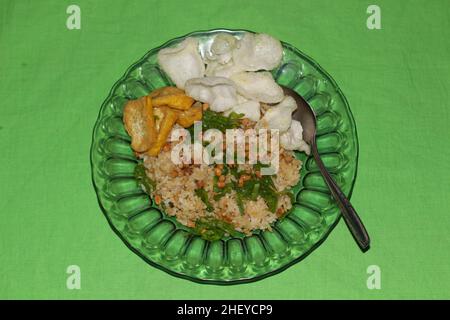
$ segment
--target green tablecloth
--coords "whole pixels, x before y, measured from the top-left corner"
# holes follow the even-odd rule
[[[0,0],[0,204],[0,298],[66,298],[70,299],[113,298],[166,299],[229,298],[264,299],[354,298],[377,299],[404,298],[450,298],[450,211],[449,91],[450,83],[450,4],[449,0],[417,1],[375,1],[381,9],[382,30],[369,30],[366,26],[368,1],[353,0],[345,1],[243,1],[239,0],[193,1],[16,1]],[[370,232],[373,244],[369,252],[361,254],[342,221],[323,244],[306,259],[278,275],[250,284],[224,287],[198,284],[173,277],[148,265],[130,251],[112,231],[101,212],[92,186],[89,157],[92,130],[99,108],[115,81],[119,79],[127,68],[147,51],[171,38],[193,31],[218,27],[241,28],[268,33],[296,46],[319,62],[336,80],[349,100],[357,125],[360,143],[359,170],[352,200]],[[66,29],[67,8],[71,3],[81,7],[81,30]],[[81,267],[81,290],[68,290],[66,269],[70,264]],[[381,268],[381,290],[369,290],[366,284],[370,264]]]

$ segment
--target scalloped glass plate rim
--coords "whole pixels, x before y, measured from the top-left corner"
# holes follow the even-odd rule
[[[112,97],[118,86],[124,81],[131,70],[132,70],[150,55],[171,43],[176,43],[187,37],[207,33],[213,33],[224,32],[231,33],[256,32],[244,29],[215,28],[217,29],[202,30],[194,31],[181,36],[175,37],[154,48],[150,49],[140,58],[127,68],[123,75],[115,82],[101,106],[92,131],[92,141],[90,149],[91,181],[96,193],[97,202],[110,227],[114,232],[130,250],[151,266],[163,271],[173,276],[191,281],[196,283],[218,285],[230,285],[254,282],[274,275],[280,273],[309,256],[313,252],[325,241],[341,219],[341,213],[334,222],[316,243],[300,256],[286,263],[282,266],[257,276],[248,278],[242,278],[235,280],[214,280],[197,278],[171,270],[163,265],[155,262],[146,257],[137,249],[133,247],[113,224],[107,213],[100,199],[99,191],[94,178],[93,148],[95,140],[95,134],[98,129],[102,115],[103,110]],[[347,197],[350,199],[352,195],[358,172],[359,154],[359,142],[356,124],[353,114],[346,98],[339,86],[330,74],[318,63],[311,57],[292,45],[281,40],[282,45],[288,47],[293,51],[298,53],[305,58],[318,71],[328,78],[333,86],[344,102],[348,116],[353,128],[356,149],[355,164],[355,170],[354,174]]]

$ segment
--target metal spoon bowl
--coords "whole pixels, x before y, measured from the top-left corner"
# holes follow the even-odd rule
[[[370,247],[370,238],[361,220],[350,202],[330,175],[319,155],[316,143],[316,118],[314,112],[308,103],[298,94],[292,89],[282,86],[285,94],[294,98],[297,104],[297,109],[293,114],[293,119],[294,119],[300,122],[303,128],[303,139],[310,145],[312,154],[324,179],[339,207],[343,217],[347,225],[355,240],[363,252],[367,251]]]

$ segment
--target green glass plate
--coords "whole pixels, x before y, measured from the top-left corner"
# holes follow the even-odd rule
[[[176,276],[203,283],[231,284],[254,281],[281,271],[304,258],[321,244],[339,220],[340,214],[313,159],[302,154],[297,155],[303,162],[300,183],[294,188],[296,201],[291,212],[283,219],[273,224],[273,231],[256,232],[252,235],[239,238],[229,238],[212,242],[206,241],[195,235],[156,207],[148,196],[144,194],[133,177],[133,172],[137,161],[130,146],[130,140],[122,125],[122,110],[127,100],[140,97],[157,88],[172,84],[157,65],[157,52],[162,48],[173,46],[189,36],[198,38],[202,53],[208,48],[214,35],[220,32],[228,32],[238,37],[242,36],[244,30],[219,30],[196,32],[171,40],[160,47],[151,50],[127,70],[125,74],[114,86],[102,106],[94,128],[91,152],[92,178],[100,206],[112,228],[129,248],[150,264]],[[345,97],[333,79],[313,60],[289,44],[283,42],[284,54],[282,64],[272,72],[277,82],[293,89],[309,101],[317,115],[318,125],[317,145],[324,163],[346,195],[350,196],[356,176],[358,155],[358,144],[355,123]]]

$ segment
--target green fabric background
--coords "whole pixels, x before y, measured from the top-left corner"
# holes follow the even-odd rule
[[[450,298],[450,211],[449,90],[450,82],[450,0],[418,1],[357,0],[341,1],[261,1],[224,0],[206,1],[102,1],[72,0],[48,1],[0,0],[0,298],[23,298],[90,299],[94,298],[187,299],[215,298],[258,299],[362,298],[366,299],[417,298]],[[110,228],[100,210],[91,181],[89,154],[92,131],[100,106],[114,83],[128,67],[148,50],[174,37],[193,31],[218,27],[241,28],[268,33],[299,48],[320,63],[336,80],[347,97],[356,120],[360,143],[359,169],[352,200],[372,236],[372,249],[364,255],[360,252],[342,221],[323,244],[306,259],[278,275],[250,284],[231,286],[201,285],[173,277],[146,264],[126,247]],[[66,8],[70,3],[81,6],[82,30],[67,30],[66,25]],[[81,266],[81,290],[67,290],[66,285],[66,267],[72,264]],[[382,30],[366,29],[368,4],[378,4],[382,11]],[[382,274],[382,290],[368,290],[366,268],[372,264],[380,266]]]

